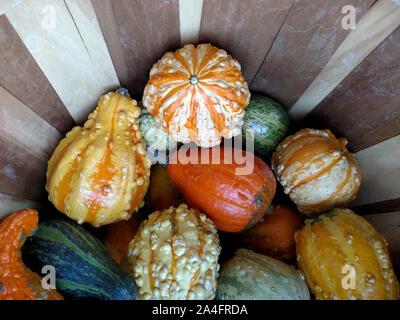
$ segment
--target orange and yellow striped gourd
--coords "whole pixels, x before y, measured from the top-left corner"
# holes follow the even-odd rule
[[[87,222],[96,227],[122,220],[128,220],[133,212],[143,205],[143,199],[148,189],[151,162],[146,155],[145,144],[140,132],[138,120],[140,113],[140,109],[134,100],[123,94],[115,92],[109,92],[100,98],[98,106],[90,115],[83,127],[74,127],[59,144],[48,163],[46,189],[49,194],[49,199],[58,210],[80,223]]]
[[[296,233],[295,238],[298,265],[304,273],[307,283],[318,300],[350,300],[354,299],[365,300],[395,300],[399,299],[398,286],[385,240],[373,227],[369,222],[348,209],[335,209],[314,219],[306,220],[304,228]]]

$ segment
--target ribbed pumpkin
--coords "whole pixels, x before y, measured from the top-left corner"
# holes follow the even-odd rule
[[[360,169],[353,155],[346,148],[347,140],[343,138],[338,139],[328,130],[302,129],[294,135],[288,137],[280,143],[272,157],[271,165],[285,191],[296,204],[299,211],[306,215],[313,215],[324,212],[336,207],[345,208],[355,197],[360,185]]]
[[[146,155],[145,144],[141,136],[138,121],[141,109],[136,105],[136,101],[122,94],[114,92],[109,92],[101,97],[97,108],[90,115],[83,127],[74,127],[59,144],[48,163],[46,188],[49,193],[49,199],[57,209],[79,223],[88,222],[96,227],[130,218],[131,214],[143,205],[143,199],[148,188],[151,162]]]
[[[289,260],[294,259],[296,255],[295,248],[294,235],[297,230],[302,227],[303,221],[298,212],[290,206],[279,204],[277,205],[271,205],[270,212],[263,217],[260,222],[250,229],[237,234],[240,241],[251,249],[259,253],[265,254],[279,260]]]
[[[30,209],[23,209],[12,214],[2,221],[0,225],[0,300],[61,300],[64,298],[55,290],[43,289],[40,276],[26,267],[21,259],[21,249],[27,237],[30,237],[38,229],[38,215],[37,211]]]
[[[369,222],[348,209],[335,209],[314,219],[307,219],[304,228],[295,235],[298,266],[303,270],[307,283],[317,299],[326,300],[336,299],[345,300],[355,299],[370,300],[387,300],[398,299],[398,286],[385,240],[373,227]],[[351,279],[352,273],[354,277],[354,286],[352,286]]]
[[[218,280],[216,299],[220,300],[310,300],[310,295],[303,274],[292,266],[267,256],[245,249],[238,249],[233,258],[224,264],[221,270],[221,274]]]
[[[171,208],[167,210],[153,212],[141,226],[139,232],[129,246],[128,258],[131,266],[131,271],[139,290],[139,299],[174,300],[201,300],[214,298],[219,268],[218,261],[220,247],[216,228],[208,218],[197,210],[189,209],[187,205],[183,204],[176,208]]]
[[[167,52],[152,68],[150,72],[150,78],[145,89],[143,97],[143,104],[155,118],[157,126],[172,136],[174,140],[185,143],[192,141],[202,147],[211,147],[219,144],[222,138],[228,138],[240,134],[244,113],[244,109],[250,101],[250,94],[247,83],[241,73],[241,67],[239,63],[224,51],[209,44],[201,44],[196,46],[189,44],[174,52]]]
[[[192,207],[197,208],[208,216],[215,224],[219,230],[229,232],[238,232],[255,225],[265,214],[275,194],[276,186],[275,178],[268,165],[259,158],[248,152],[226,146],[208,149],[198,149],[193,152],[184,148],[173,154],[167,167],[167,174],[182,192],[187,203]]]

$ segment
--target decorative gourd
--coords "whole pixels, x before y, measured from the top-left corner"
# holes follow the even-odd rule
[[[338,299],[343,300],[359,299],[364,300],[398,299],[398,286],[385,240],[373,227],[369,222],[348,209],[336,209],[313,219],[307,219],[304,228],[296,233],[295,237],[298,265],[303,270],[307,283],[317,299],[324,300]],[[354,278],[354,284],[351,279],[352,274]]]
[[[165,151],[169,149],[170,145],[173,146],[174,142],[172,138],[168,134],[164,133],[161,129],[157,128],[154,118],[146,109],[141,109],[141,115],[139,121],[139,127],[142,134],[146,142],[147,147],[153,150]]]
[[[151,208],[155,211],[160,211],[166,209],[170,207],[176,207],[185,202],[183,196],[178,188],[171,180],[168,176],[166,170],[166,165],[158,164],[153,166],[151,170],[150,183],[149,189],[147,195]]]
[[[165,132],[170,134],[174,140],[185,143],[194,142],[202,147],[211,147],[219,144],[222,138],[229,138],[239,134],[243,123],[244,109],[250,101],[250,93],[246,82],[241,73],[241,67],[239,63],[224,51],[209,44],[201,44],[197,46],[189,44],[174,52],[167,52],[152,68],[150,72],[150,78],[145,89],[143,97],[143,104],[155,118],[157,126]]]
[[[264,255],[245,249],[238,249],[233,258],[223,265],[219,279],[217,288],[216,299],[221,300],[310,300],[310,295],[303,274],[292,266],[280,261]]]
[[[255,251],[283,261],[294,259],[296,255],[294,236],[295,232],[303,225],[303,221],[296,210],[289,206],[280,204],[278,205],[271,205],[270,212],[266,214],[260,222],[250,229],[238,234],[239,240],[250,248]]]
[[[0,227],[0,300],[62,300],[63,298],[57,291],[52,289],[48,290],[43,288],[40,276],[26,267],[21,259],[21,248],[27,237],[30,237],[36,230],[38,226],[38,215],[37,211],[30,209],[23,209],[10,215],[1,222]]]
[[[128,271],[124,269],[113,259],[100,241],[81,226],[70,220],[58,219],[42,221],[36,234],[27,241],[23,249],[23,253],[32,263],[35,269],[39,270],[45,265],[52,265],[56,270],[56,284],[59,291],[71,298],[89,298],[117,300],[135,300],[137,293],[135,284]]]
[[[264,95],[252,93],[249,105],[246,107],[245,111],[244,122],[242,128],[242,135],[245,142],[249,138],[246,134],[246,130],[253,130],[254,136],[254,152],[261,157],[265,158],[271,155],[277,145],[287,134],[289,126],[289,118],[286,111],[279,103]]]
[[[219,267],[218,262],[220,247],[216,228],[212,222],[203,214],[182,204],[176,209],[171,207],[167,210],[153,212],[141,226],[139,232],[129,246],[128,258],[131,266],[131,272],[139,288],[139,299],[174,300],[193,300],[214,299]]]
[[[250,153],[225,146],[209,149],[200,149],[194,152],[182,148],[171,156],[167,169],[167,174],[180,190],[189,206],[196,208],[207,215],[215,224],[220,231],[235,232],[242,231],[255,225],[265,214],[275,194],[276,184],[274,176],[268,165],[259,158]]]
[[[288,137],[280,143],[272,157],[272,167],[285,191],[296,204],[299,211],[306,215],[313,215],[327,211],[335,207],[345,208],[355,197],[360,185],[360,169],[353,155],[346,148],[347,140],[343,138],[338,139],[328,130],[302,129],[294,135]]]
[[[136,106],[136,101],[120,93],[110,92],[101,97],[98,106],[83,126],[73,128],[59,144],[48,163],[46,188],[49,193],[49,198],[56,208],[79,223],[88,222],[96,227],[111,223],[129,219],[132,213],[144,204],[143,199],[148,188],[151,162],[146,155],[145,144],[141,135],[138,122],[140,108]]]
[[[128,247],[130,242],[135,236],[140,227],[141,221],[135,217],[137,215],[133,215],[130,220],[126,221],[122,221],[105,226],[105,235],[102,241],[104,245],[114,260],[126,269],[129,270],[129,266],[127,258]]]

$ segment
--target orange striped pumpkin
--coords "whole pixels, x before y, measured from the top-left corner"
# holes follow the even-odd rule
[[[46,189],[49,193],[49,199],[57,209],[79,223],[88,222],[96,227],[122,220],[128,220],[133,212],[137,210],[144,204],[143,200],[149,184],[150,162],[146,155],[145,144],[141,136],[138,123],[140,109],[132,99],[122,94],[114,92],[109,92],[101,97],[97,108],[90,115],[83,127],[78,126],[72,129],[58,145],[48,163]]]
[[[324,300],[338,299],[343,300],[357,299],[364,300],[398,300],[398,284],[395,276],[385,240],[373,227],[369,222],[348,209],[335,209],[330,212],[315,218],[306,220],[304,228],[297,232],[295,237],[298,265],[305,275],[307,283],[317,299]]]
[[[345,208],[355,197],[360,185],[360,169],[353,155],[346,148],[347,140],[343,138],[338,139],[328,130],[303,129],[288,137],[279,144],[272,157],[271,165],[285,191],[296,204],[299,211],[306,215],[313,215],[327,211],[336,207]]]
[[[187,45],[175,52],[167,52],[152,68],[150,72],[150,78],[145,89],[143,97],[143,104],[154,117],[158,127],[171,135],[174,140],[185,143],[194,142],[202,147],[211,147],[219,144],[222,138],[228,138],[240,134],[245,108],[248,104],[250,99],[250,93],[246,82],[241,73],[241,67],[239,63],[224,51],[209,44],[201,44],[197,46]]]

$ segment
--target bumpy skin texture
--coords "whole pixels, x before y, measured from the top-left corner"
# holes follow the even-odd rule
[[[208,216],[215,224],[219,230],[229,232],[238,232],[254,226],[265,214],[275,194],[276,188],[275,178],[268,165],[259,158],[247,152],[229,147],[220,147],[209,149],[202,149],[195,154],[182,148],[171,156],[167,169],[167,174],[178,187],[184,196],[187,203],[192,207],[197,208]],[[250,165],[254,166],[252,170]]]
[[[252,228],[238,234],[238,238],[251,249],[255,251],[283,261],[294,259],[296,255],[294,236],[295,232],[303,226],[303,221],[296,209],[286,205],[277,204],[279,205],[271,205],[271,211],[263,217],[263,219]]]
[[[202,300],[214,298],[219,268],[218,259],[221,250],[216,229],[213,223],[205,215],[194,209],[189,209],[187,205],[181,204],[177,209],[172,207],[167,210],[153,212],[141,226],[139,232],[129,246],[128,258],[131,266],[131,272],[139,289],[139,299],[172,300]]]
[[[311,290],[319,300],[351,300],[355,299],[366,300],[398,300],[398,286],[385,240],[373,227],[369,222],[348,209],[335,209],[314,219],[307,220],[304,228],[297,233],[295,237],[298,264],[305,274],[306,280]],[[348,288],[349,283],[344,277],[351,274],[349,270],[342,271],[345,264],[354,267],[355,275],[355,289]],[[347,284],[343,288],[343,281]]]
[[[288,137],[280,143],[272,157],[271,165],[286,194],[288,194],[301,213],[310,216],[325,212],[335,207],[344,208],[355,198],[361,182],[360,169],[353,155],[346,148],[347,140],[343,138],[338,139],[328,130],[302,129],[294,135]]]
[[[275,101],[263,95],[252,93],[250,102],[245,111],[244,122],[242,128],[242,133],[245,144],[246,134],[246,130],[251,129],[254,133],[254,149],[256,154],[262,157],[268,157],[274,150],[276,146],[287,134],[290,122],[287,113],[281,105]]]
[[[90,115],[83,127],[74,127],[59,144],[48,163],[46,189],[49,193],[49,199],[57,209],[79,223],[88,222],[96,227],[122,220],[128,220],[133,212],[138,210],[144,204],[143,199],[148,189],[151,162],[146,155],[145,144],[139,129],[138,119],[140,114],[140,108],[136,105],[136,101],[122,94],[110,92],[100,98],[98,107]]]
[[[224,51],[209,44],[201,44],[197,46],[187,45],[175,52],[167,52],[152,68],[150,72],[150,78],[144,92],[143,104],[155,118],[157,126],[172,136],[174,140],[185,143],[194,142],[202,147],[211,147],[219,144],[222,138],[228,138],[240,134],[241,126],[243,122],[244,110],[250,99],[250,93],[246,82],[241,73],[241,67],[239,63]]]
[[[21,248],[27,237],[29,237],[35,232],[38,227],[38,215],[37,211],[30,209],[23,209],[12,214],[2,221],[0,225],[0,300],[61,300],[64,298],[55,290],[49,290],[43,289],[40,276],[27,268],[21,260]]]
[[[153,150],[157,150],[164,151],[169,149],[169,146],[174,144],[174,141],[171,136],[170,136],[157,127],[153,116],[145,109],[141,110],[140,123],[139,127],[146,142],[147,147],[151,148]]]
[[[303,274],[298,270],[291,266],[273,258],[245,249],[238,249],[233,258],[224,264],[221,271],[218,284],[216,298],[219,300],[310,300],[310,295]]]

